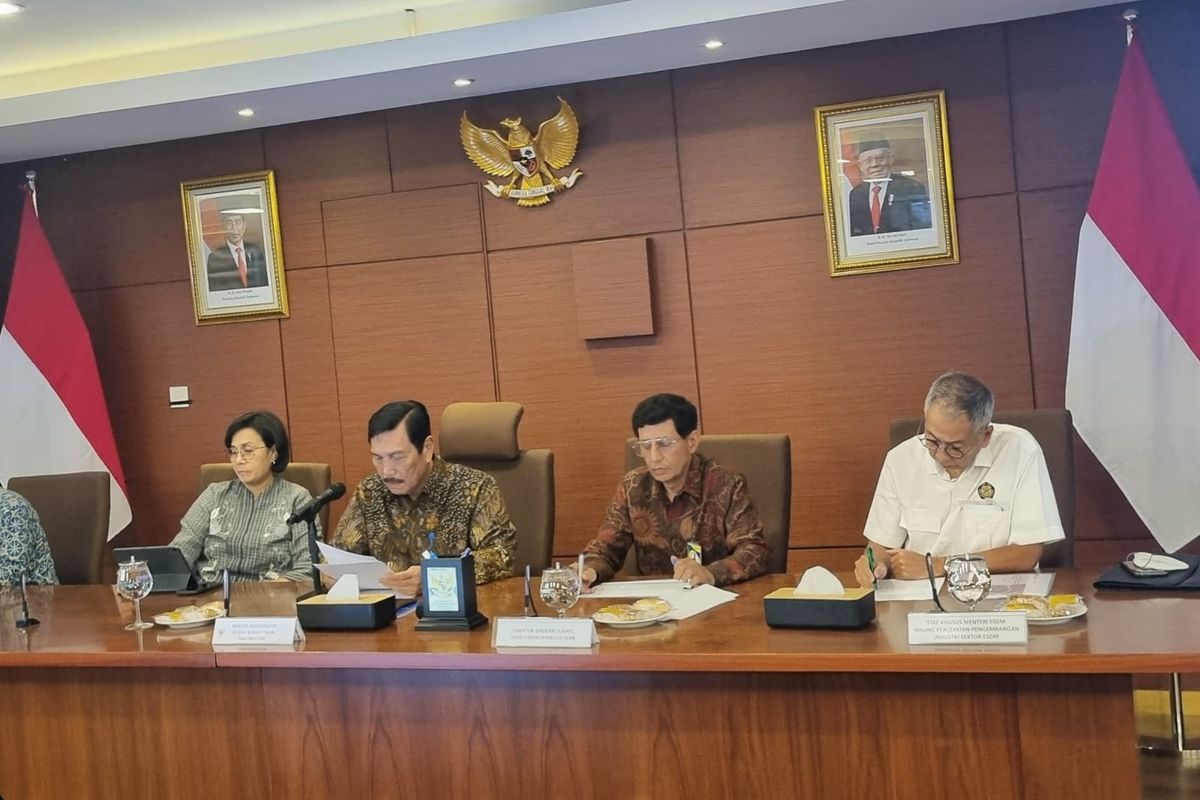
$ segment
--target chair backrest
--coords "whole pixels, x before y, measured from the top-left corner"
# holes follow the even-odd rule
[[[1043,451],[1065,535],[1064,541],[1045,546],[1040,563],[1042,567],[1053,568],[1074,566],[1075,494],[1074,432],[1071,414],[1067,409],[1037,409],[1033,410],[1017,410],[994,414],[993,421],[1026,429],[1035,437]],[[923,419],[915,417],[892,420],[890,430],[890,439],[892,448],[917,433]]]
[[[102,565],[109,524],[111,475],[104,471],[85,472],[17,477],[10,478],[7,488],[25,498],[37,513],[47,537],[59,581],[63,584],[103,584]]]
[[[790,528],[791,476],[790,437],[785,434],[745,434],[741,435],[702,435],[698,450],[701,454],[743,475],[762,523],[768,551],[767,573],[785,573],[787,569],[787,552]],[[645,463],[632,449],[633,437],[627,439],[625,465],[628,471]],[[628,574],[638,574],[632,547],[623,568]]]
[[[290,462],[281,474],[281,478],[304,487],[315,497],[327,489],[331,482],[331,468],[329,464],[312,462]],[[237,479],[232,465],[228,463],[210,463],[201,465],[198,491],[202,492],[212,483]],[[322,532],[327,540],[330,536],[329,525],[329,504],[319,511]]]
[[[516,530],[517,542],[514,564],[516,572],[522,573],[526,564],[535,572],[539,572],[549,564],[552,556],[555,518],[554,454],[548,449],[520,450],[517,431],[524,407],[512,402],[461,402],[448,405],[443,411],[438,441],[440,454],[445,460],[474,468],[490,474],[496,481]]]

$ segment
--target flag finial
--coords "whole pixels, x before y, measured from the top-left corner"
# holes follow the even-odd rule
[[[38,214],[37,201],[36,176],[36,171],[32,170],[28,170],[25,174],[25,180],[29,190],[33,204],[35,214]]]
[[[1122,14],[1122,19],[1125,21],[1126,29],[1127,47],[1132,41],[1136,21],[1139,15],[1139,11],[1134,8],[1128,8]]]

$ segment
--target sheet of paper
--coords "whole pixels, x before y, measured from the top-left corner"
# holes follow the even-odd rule
[[[992,586],[987,598],[992,599],[1004,598],[1017,593],[1040,595],[1044,597],[1049,595],[1054,581],[1055,573],[1014,573],[1010,574],[992,575]]]
[[[373,557],[352,553],[318,541],[318,548],[327,563],[318,564],[317,569],[324,575],[336,580],[346,575],[357,575],[360,590],[382,589],[391,591],[380,582],[380,578],[392,572],[388,565]],[[403,599],[407,596],[397,594],[398,598]]]
[[[875,600],[879,602],[933,600],[928,579],[922,578],[915,580],[885,579],[878,580],[875,589]],[[940,577],[935,579],[936,589],[940,591],[945,579]]]
[[[648,580],[616,581],[604,583],[594,588],[586,597],[601,598],[638,598],[663,596],[667,593],[672,593],[685,590],[686,582],[670,579],[646,579]]]
[[[357,563],[382,563],[372,556],[358,554],[343,550],[317,540],[317,546],[321,555],[327,564],[335,565]]]
[[[718,606],[736,599],[738,594],[709,585],[701,585],[690,589],[674,591],[665,596],[666,600],[672,604],[672,609],[666,618],[673,620],[683,620],[712,609]]]

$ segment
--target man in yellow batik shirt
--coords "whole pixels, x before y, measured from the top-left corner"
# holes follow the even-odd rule
[[[371,555],[388,564],[393,573],[381,579],[382,584],[402,594],[414,595],[419,591],[421,553],[427,549],[441,556],[457,556],[469,546],[474,554],[476,583],[484,583],[512,575],[516,533],[495,480],[481,471],[442,460],[435,453],[428,412],[422,403],[410,400],[388,403],[373,414],[368,423],[368,440],[376,474],[361,480],[337,527],[330,544],[352,552]]]

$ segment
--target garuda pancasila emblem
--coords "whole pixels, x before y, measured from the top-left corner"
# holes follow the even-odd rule
[[[550,194],[571,188],[582,174],[577,168],[563,178],[555,176],[549,168],[564,169],[573,161],[579,139],[579,124],[571,107],[559,96],[559,113],[540,124],[536,136],[532,136],[520,118],[502,120],[500,125],[510,130],[507,141],[495,131],[480,128],[471,123],[464,111],[460,124],[460,136],[465,152],[472,162],[487,174],[501,178],[512,177],[506,185],[501,186],[490,180],[483,187],[495,196],[516,198],[518,206],[539,206],[550,202]]]

